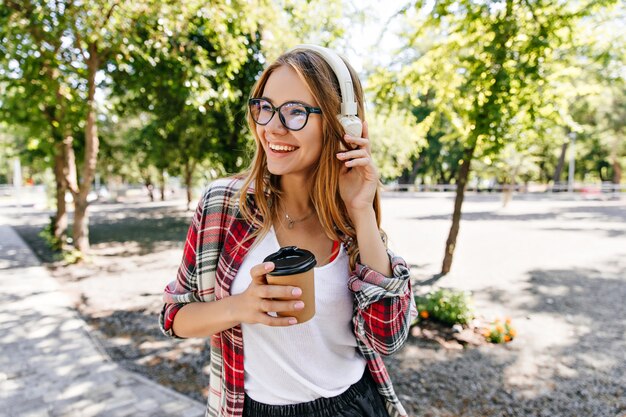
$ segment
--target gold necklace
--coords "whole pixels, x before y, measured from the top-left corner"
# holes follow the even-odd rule
[[[313,211],[304,217],[303,217],[299,219],[294,219],[287,214],[285,210],[283,210],[286,219],[288,223],[287,224],[288,229],[292,229],[295,223],[301,222],[308,219],[309,218],[316,212],[314,211]]]

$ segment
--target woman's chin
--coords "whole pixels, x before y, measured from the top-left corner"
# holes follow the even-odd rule
[[[284,168],[285,167],[272,167],[269,163],[268,165],[268,169],[269,173],[275,176],[281,176],[289,173],[290,172],[289,170]]]
[[[275,176],[294,175],[298,175],[309,176],[313,174],[311,169],[306,170],[299,167],[295,169],[293,167],[281,166],[277,166],[268,162],[267,168],[270,174]]]

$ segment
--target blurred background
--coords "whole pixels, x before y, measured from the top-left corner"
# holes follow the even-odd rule
[[[616,0],[311,1],[283,0],[156,1],[152,0],[0,0],[0,219],[28,248],[6,254],[0,273],[25,266],[20,254],[34,252],[34,262],[59,284],[98,345],[123,367],[202,401],[207,378],[208,348],[204,341],[166,341],[155,328],[162,287],[175,276],[191,214],[203,189],[213,180],[245,169],[255,148],[244,117],[252,85],[266,64],[297,43],[314,43],[335,49],[355,66],[366,91],[366,117],[383,187],[383,223],[392,247],[409,261],[421,316],[405,350],[388,364],[407,410],[419,416],[626,416],[626,314],[622,303],[626,292],[626,187],[623,171],[626,166],[626,3]],[[476,310],[454,330],[427,324],[444,289],[471,296]],[[456,335],[463,328],[494,342],[513,342],[497,347]],[[22,399],[25,382],[4,398]],[[509,323],[494,335],[489,325]],[[76,415],[92,415],[76,407]]]

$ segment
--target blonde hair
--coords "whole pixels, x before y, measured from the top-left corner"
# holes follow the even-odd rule
[[[296,49],[282,55],[264,70],[251,92],[251,97],[261,97],[267,81],[274,70],[282,66],[288,66],[295,70],[313,95],[322,111],[322,150],[319,162],[314,169],[310,197],[325,234],[332,240],[344,240],[349,257],[351,270],[355,267],[359,252],[355,230],[344,203],[340,196],[338,182],[343,162],[334,157],[340,150],[340,142],[349,148],[343,138],[344,130],[336,116],[340,111],[340,90],[336,76],[332,69],[322,57],[314,51],[303,49]],[[240,190],[239,208],[245,220],[254,224],[258,229],[247,238],[263,236],[269,231],[278,206],[277,202],[282,195],[278,176],[271,174],[268,169],[266,156],[256,131],[256,127],[248,108],[247,118],[248,124],[255,139],[256,147],[254,156],[249,167],[238,175],[244,182]],[[364,121],[364,104],[362,87],[354,69],[342,58],[350,71],[358,107],[358,117]],[[247,189],[254,181],[254,200],[262,218],[260,221],[253,212],[247,199]],[[378,188],[373,203],[377,224],[386,246],[386,235],[380,228],[380,198]]]

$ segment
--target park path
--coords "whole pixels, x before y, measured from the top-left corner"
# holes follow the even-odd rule
[[[86,324],[73,309],[69,299],[16,232],[0,218],[0,333],[0,352],[0,417],[77,416],[83,417],[96,416],[116,417],[129,416],[161,416],[194,417],[204,415],[204,405],[121,367],[109,359],[97,342],[91,338]]]

